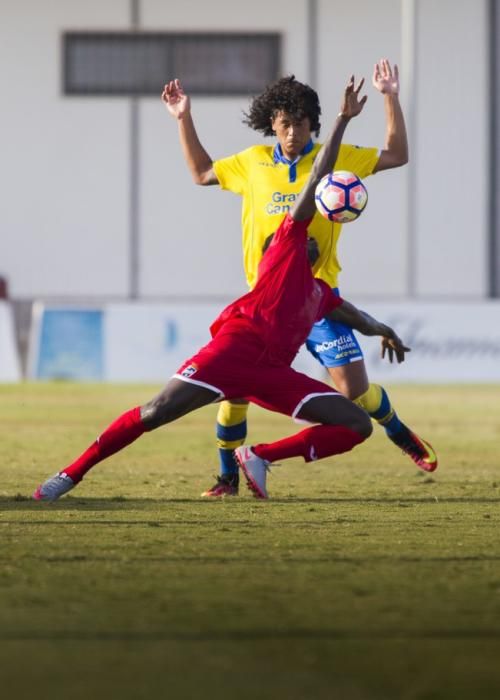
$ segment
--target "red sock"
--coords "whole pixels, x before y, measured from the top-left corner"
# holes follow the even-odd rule
[[[94,465],[132,443],[146,431],[140,415],[140,408],[136,407],[123,414],[113,422],[91,446],[75,461],[62,471],[68,475],[77,484],[83,477]]]
[[[284,439],[268,444],[259,444],[251,449],[261,458],[271,462],[298,456],[302,456],[306,462],[312,461],[351,450],[354,446],[364,441],[363,437],[358,433],[344,426],[324,425],[316,425]]]

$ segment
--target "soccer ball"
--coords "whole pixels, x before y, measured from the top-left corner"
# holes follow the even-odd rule
[[[326,218],[337,223],[347,223],[357,219],[364,209],[368,200],[368,192],[359,177],[350,171],[336,171],[325,176],[318,183],[315,193],[315,200],[318,211]]]

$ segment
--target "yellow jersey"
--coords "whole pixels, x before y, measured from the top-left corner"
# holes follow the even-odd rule
[[[258,264],[262,256],[262,247],[266,238],[276,231],[285,214],[289,211],[308,178],[315,157],[322,144],[311,145],[304,154],[291,165],[276,156],[276,147],[269,145],[256,145],[229,157],[215,161],[213,167],[221,188],[242,195],[242,232],[244,269],[249,286],[253,288],[256,281]],[[332,287],[338,287],[338,274],[341,269],[337,256],[337,244],[341,231],[341,225],[329,221],[317,213],[308,228],[308,233],[317,240],[320,256],[313,270],[314,274]],[[379,157],[379,150],[375,148],[363,148],[342,143],[335,166],[335,170],[348,170],[363,178],[372,174]]]

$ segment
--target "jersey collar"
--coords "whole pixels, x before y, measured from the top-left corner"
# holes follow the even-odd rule
[[[286,158],[283,154],[281,146],[278,142],[273,150],[273,157],[274,163],[282,163],[289,166],[289,182],[295,182],[297,174],[296,171],[296,167],[301,157],[312,151],[314,145],[311,138],[309,141],[301,152],[293,161]]]

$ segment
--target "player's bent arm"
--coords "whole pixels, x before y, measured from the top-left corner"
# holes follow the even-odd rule
[[[394,356],[398,363],[404,362],[405,357],[405,353],[410,351],[410,348],[405,346],[403,342],[397,335],[393,329],[375,319],[367,313],[358,309],[354,305],[344,299],[341,305],[328,314],[327,318],[333,321],[342,323],[349,326],[367,336],[381,336],[382,340],[382,349],[381,354],[383,358],[387,352],[389,361],[392,363]]]
[[[408,163],[409,157],[408,143],[405,122],[401,106],[397,95],[385,95],[384,98],[386,117],[386,130],[385,145],[381,153],[374,169],[374,173],[403,166]]]
[[[192,119],[190,98],[185,92],[179,79],[175,79],[168,82],[164,87],[161,97],[163,104],[170,115],[177,121],[182,151],[185,159],[194,181],[196,184],[205,185],[217,184],[218,180],[212,166],[212,160],[200,142]]]
[[[328,314],[327,318],[333,321],[342,323],[351,327],[365,335],[369,336],[380,335],[385,335],[388,328],[385,324],[382,324],[365,312],[360,310],[348,301],[343,300],[342,304]]]
[[[384,58],[375,64],[372,81],[374,86],[384,97],[384,105],[386,120],[385,146],[381,153],[374,172],[400,167],[408,162],[408,142],[404,117],[399,100],[399,72],[397,64],[392,68],[388,59]]]

